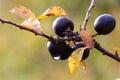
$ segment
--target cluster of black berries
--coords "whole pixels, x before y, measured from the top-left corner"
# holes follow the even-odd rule
[[[48,49],[51,55],[54,60],[59,60],[57,59],[65,60],[70,56],[72,52],[81,47],[85,47],[85,46],[83,42],[80,42],[73,47],[72,47],[65,42],[67,41],[48,41],[47,46]],[[62,17],[58,17],[53,23],[52,27],[54,32],[58,35],[57,36],[64,38],[65,37],[73,37],[74,35],[72,33],[74,29],[74,25],[72,21],[69,17],[63,16]],[[113,31],[114,27],[115,29],[116,22],[113,16],[109,14],[103,14],[99,16],[98,16],[95,21],[94,23],[94,27],[95,31],[99,34],[105,35],[108,34]],[[82,60],[86,59],[89,55],[89,49],[85,49],[82,57]]]

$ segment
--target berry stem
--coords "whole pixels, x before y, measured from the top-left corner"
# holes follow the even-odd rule
[[[92,9],[94,6],[95,0],[91,0],[91,3],[88,9],[87,8],[86,16],[84,20],[83,25],[82,24],[81,29],[86,30],[86,26],[88,22],[90,15],[90,13]]]
[[[94,37],[99,35],[101,34],[95,33],[97,34],[93,34],[92,37]]]

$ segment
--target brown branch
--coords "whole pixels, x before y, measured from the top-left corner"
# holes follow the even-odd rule
[[[90,15],[90,13],[92,9],[94,6],[95,0],[91,0],[91,3],[88,9],[87,8],[86,16],[84,20],[83,25],[82,24],[81,29],[85,30],[86,28],[86,26],[88,22]]]
[[[109,56],[110,57],[119,62],[120,62],[120,57],[115,54],[112,53],[101,47],[99,43],[95,41],[95,48],[99,51],[105,55]]]
[[[21,25],[17,24],[14,22],[7,20],[1,19],[0,17],[0,21],[3,25],[4,23],[12,25],[15,27],[28,31],[34,33],[36,35],[37,35],[47,38],[48,40],[55,41],[63,41],[70,40],[81,41],[81,39],[79,35],[80,34],[74,33],[74,37],[64,37],[66,38],[59,37],[55,37],[49,36],[42,32],[40,32],[37,30],[33,28],[27,27],[25,27]],[[72,31],[72,33],[73,33],[73,32]],[[75,37],[75,35],[76,35],[76,36]]]
[[[35,34],[36,35],[42,36],[48,39],[51,39],[51,37],[43,33],[40,33],[36,30],[32,28],[25,27],[15,23],[16,22],[8,21],[10,20],[5,20],[0,18],[0,21],[2,24],[7,23],[5,24],[10,24],[18,28],[29,31]]]

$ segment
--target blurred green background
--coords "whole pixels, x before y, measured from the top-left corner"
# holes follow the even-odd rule
[[[75,74],[70,74],[68,69],[67,60],[63,61],[53,61],[46,47],[47,40],[44,38],[39,36],[35,36],[33,33],[15,28],[14,26],[6,24],[0,24],[0,80],[115,80],[115,79],[120,77],[120,63],[106,56],[101,54],[101,53],[94,49],[92,50],[90,55],[88,59],[86,61],[87,67],[87,71],[85,75],[84,72],[81,67],[77,70]],[[68,15],[73,21],[75,25],[75,31],[78,31],[80,27],[78,26],[82,25],[85,15],[85,13],[89,5],[91,0],[61,0],[0,0],[0,18],[1,18],[13,21],[17,23],[19,23],[23,21],[23,19],[12,14],[7,11],[11,9],[17,5],[22,5],[27,7],[31,9],[36,15],[37,16],[41,15],[46,9],[52,6],[60,6],[63,8],[67,11]],[[119,45],[120,39],[120,0],[96,0],[95,6],[91,13],[91,16],[88,23],[87,28],[92,34],[96,33],[94,30],[93,26],[95,18],[99,15],[104,13],[108,13],[113,15],[116,19],[117,24],[115,30],[111,33],[109,35],[103,36],[99,36],[95,37],[96,39],[103,47],[112,52],[114,52],[114,48],[119,47],[120,47],[120,43]],[[43,31],[47,34],[51,35],[55,35],[53,32],[51,27],[53,22],[55,18],[51,17],[52,18],[48,18],[41,21],[41,25],[43,26]]]

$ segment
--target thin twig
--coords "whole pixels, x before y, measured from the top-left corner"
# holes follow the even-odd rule
[[[91,3],[88,9],[87,8],[86,16],[84,20],[83,25],[82,24],[81,29],[86,30],[86,26],[89,18],[90,17],[90,13],[92,9],[94,6],[95,0],[91,0]]]
[[[29,31],[35,34],[36,35],[38,35],[44,37],[49,40],[54,41],[63,41],[70,40],[81,41],[80,35],[79,37],[78,34],[74,34],[74,37],[67,37],[63,38],[61,37],[57,38],[55,37],[49,36],[42,32],[41,33],[39,32],[35,29],[28,27],[30,28],[26,27],[25,27],[21,25],[17,24],[14,22],[8,20],[2,19],[0,17],[0,21],[3,25],[4,23],[8,24],[13,25],[13,26],[24,30]],[[75,35],[76,35],[76,36],[75,37]]]
[[[99,43],[95,41],[95,48],[99,51],[105,55],[106,55],[119,62],[120,62],[120,57],[115,54],[112,53],[108,51],[102,47],[101,47]]]
[[[2,24],[7,23],[5,24],[10,24],[18,28],[29,31],[35,34],[35,35],[39,35],[44,37],[48,39],[51,39],[51,37],[43,33],[40,33],[36,30],[35,30],[32,28],[25,27],[15,23],[16,22],[8,21],[10,20],[5,20],[0,18],[0,21]]]

